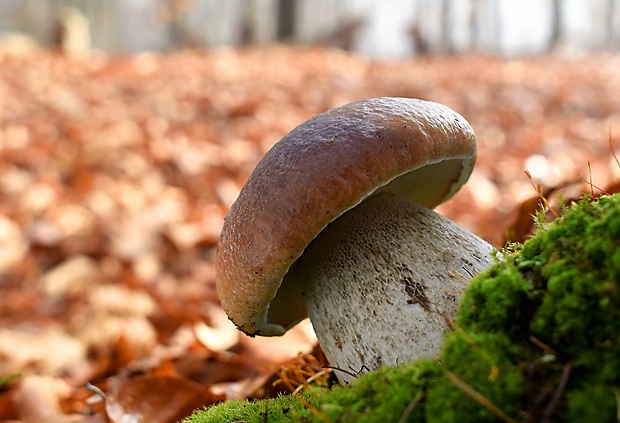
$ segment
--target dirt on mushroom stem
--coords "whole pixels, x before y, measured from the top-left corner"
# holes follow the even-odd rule
[[[494,248],[483,240],[433,211],[388,194],[378,194],[371,197],[333,222],[313,241],[300,259],[294,271],[301,280],[307,310],[325,354],[333,366],[343,370],[336,373],[342,383],[349,383],[359,371],[377,369],[382,365],[396,365],[422,357],[432,358],[438,355],[442,345],[442,335],[448,327],[446,319],[455,315],[465,281],[494,263]],[[461,279],[453,275],[464,275]]]

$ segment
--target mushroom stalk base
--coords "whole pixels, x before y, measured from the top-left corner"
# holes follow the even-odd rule
[[[371,197],[333,222],[311,243],[298,263],[297,274],[301,277],[307,311],[324,352],[331,365],[343,370],[336,373],[341,383],[348,383],[357,373],[378,368],[382,365],[396,365],[423,357],[430,358],[439,356],[443,334],[448,327],[446,319],[455,317],[461,293],[469,279],[492,264],[494,251],[490,244],[433,211],[387,194],[378,194]]]

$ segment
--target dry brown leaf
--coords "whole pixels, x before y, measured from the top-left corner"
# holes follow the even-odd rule
[[[77,255],[71,257],[44,273],[41,277],[38,283],[43,292],[51,296],[62,296],[68,294],[70,290],[73,293],[84,292],[91,283],[100,276],[99,266],[97,262],[91,258],[83,255]]]
[[[229,319],[224,311],[219,307],[213,304],[209,304],[206,308],[206,313],[209,324],[202,322],[195,324],[193,328],[197,340],[209,350],[216,352],[228,350],[239,343],[240,333]]]
[[[133,421],[137,423],[175,423],[190,414],[194,409],[208,405],[224,399],[220,396],[213,395],[208,389],[185,378],[178,376],[142,375],[121,382],[106,395],[106,408],[108,415],[113,422],[122,423],[129,421]]]
[[[104,423],[103,420],[95,416],[85,416],[77,414],[65,414],[60,405],[61,398],[71,395],[72,389],[61,380],[56,378],[35,376],[24,376],[14,394],[16,407],[22,423]]]
[[[20,373],[28,375],[59,375],[69,366],[86,360],[86,349],[83,343],[76,338],[70,335],[58,324],[53,325],[35,326],[34,325],[3,329],[0,329],[0,375],[8,375]]]
[[[28,250],[28,244],[19,226],[11,220],[0,215],[0,273],[4,272],[24,258]]]

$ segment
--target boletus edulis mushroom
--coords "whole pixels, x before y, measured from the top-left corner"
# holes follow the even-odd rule
[[[223,309],[239,329],[250,335],[278,336],[309,315],[321,346],[331,365],[344,371],[337,373],[339,380],[346,384],[358,371],[438,355],[443,334],[456,311],[463,281],[493,263],[493,247],[480,238],[431,210],[455,194],[468,178],[476,161],[476,140],[472,129],[463,117],[443,105],[410,98],[376,98],[351,103],[316,116],[296,127],[269,150],[253,171],[225,219],[216,256],[217,289]]]

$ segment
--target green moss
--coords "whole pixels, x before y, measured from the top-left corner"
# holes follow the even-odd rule
[[[444,351],[442,357],[443,370],[449,372],[465,384],[468,388],[478,393],[505,414],[514,415],[520,411],[521,403],[525,391],[521,369],[515,364],[520,349],[503,333],[479,333],[468,335],[453,333],[446,337]],[[496,421],[494,414],[487,408],[481,406],[471,395],[471,391],[466,391],[455,383],[453,379],[442,377],[429,389],[426,407],[426,422],[491,422]]]
[[[323,396],[320,411],[329,420],[335,422],[352,422],[371,423],[396,422],[400,420],[403,415],[408,416],[408,421],[424,421],[424,408],[418,405],[425,401],[425,393],[433,382],[441,375],[440,366],[435,362],[421,360],[414,363],[410,363],[397,367],[385,367],[360,377],[349,387],[336,386]]]
[[[360,376],[350,387],[335,387],[326,392],[305,393],[303,397],[288,396],[261,402],[226,402],[195,414],[187,423],[239,421],[253,422],[300,421],[367,422],[453,422],[520,421],[615,422],[619,420],[620,386],[620,195],[603,197],[591,202],[586,199],[566,209],[562,217],[549,224],[543,224],[534,236],[522,245],[513,246],[513,252],[506,254],[503,260],[474,279],[466,290],[456,320],[458,329],[446,335],[443,351],[438,361],[420,361],[396,367],[388,367]]]
[[[252,401],[230,400],[208,408],[202,411],[197,411],[190,417],[183,421],[186,423],[209,423],[214,422],[221,423],[244,422],[312,422],[312,414],[311,409],[317,405],[319,395],[315,394],[306,394],[301,396],[281,396],[275,399]]]
[[[542,249],[540,254],[545,254],[546,260],[536,269],[544,278],[533,288],[544,292],[544,297],[531,323],[532,334],[551,346],[563,360],[575,360],[576,369],[594,370],[613,357],[620,357],[620,269],[618,256],[620,249],[620,196],[602,197],[598,202],[585,202],[571,209],[564,218],[550,226],[548,230],[539,234]],[[619,384],[618,371],[608,381]]]
[[[421,402],[431,382],[441,375],[438,363],[422,360],[397,367],[385,367],[361,376],[350,386],[336,386],[327,392],[315,390],[307,390],[298,396],[281,396],[275,399],[254,401],[227,401],[195,413],[184,422],[187,423],[230,422],[320,422],[324,421],[343,422],[380,423],[399,420],[405,413],[409,417],[409,421],[422,421],[424,417],[424,407],[415,407],[416,403]]]
[[[521,273],[513,257],[506,257],[502,263],[493,267],[482,274],[471,283],[463,297],[457,318],[460,326],[471,332],[482,333],[502,333],[506,335],[514,342],[521,342],[527,337],[529,323],[538,300],[536,293],[532,291],[531,272]]]
[[[583,384],[583,388],[573,390],[567,394],[566,404],[568,409],[566,415],[566,421],[572,423],[595,422],[613,422],[618,421],[617,409],[620,391],[618,389],[610,390],[608,386],[598,384],[594,379]]]

